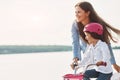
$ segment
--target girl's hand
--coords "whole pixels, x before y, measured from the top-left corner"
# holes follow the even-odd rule
[[[98,66],[106,66],[107,65],[106,62],[100,61],[95,64]]]

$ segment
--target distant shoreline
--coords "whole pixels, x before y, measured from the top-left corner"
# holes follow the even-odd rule
[[[32,53],[45,52],[56,52],[67,51],[71,51],[72,49],[72,47],[71,46],[61,45],[4,45],[0,46],[0,54],[8,54],[21,53]]]
[[[45,52],[61,52],[65,51],[63,52],[68,51],[72,51],[72,46],[62,45],[4,45],[0,46],[0,54],[9,54],[22,53],[32,53]],[[120,49],[120,46],[114,46],[116,47],[111,47],[114,49]]]

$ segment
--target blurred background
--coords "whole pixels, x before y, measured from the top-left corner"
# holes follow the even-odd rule
[[[72,63],[73,55],[71,45],[72,45],[71,38],[71,26],[75,18],[75,12],[74,5],[78,2],[84,0],[0,0],[0,80],[62,80],[63,78],[62,76],[68,73],[73,73],[72,69],[70,67],[71,61]],[[120,0],[85,0],[90,2],[101,17],[115,27],[120,29],[120,4],[119,6]],[[113,50],[115,56],[116,62],[119,66],[120,62],[119,57],[120,48],[120,42],[116,44],[112,42],[112,47],[113,45],[115,49]],[[16,54],[16,53],[20,53],[21,54]],[[23,53],[27,53],[28,54],[23,54]]]
[[[71,45],[71,27],[72,23],[75,18],[74,11],[74,5],[78,2],[84,0],[0,0],[0,45]],[[90,2],[92,2],[91,3],[99,15],[108,22],[112,25],[118,28],[120,28],[120,16],[119,18],[120,10],[119,5],[120,1],[118,0],[85,0]]]

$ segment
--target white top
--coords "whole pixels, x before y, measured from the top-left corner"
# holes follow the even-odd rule
[[[95,70],[102,73],[107,73],[105,74],[110,73],[113,71],[112,68],[110,61],[110,56],[111,58],[110,53],[108,46],[104,41],[103,43],[100,39],[94,47],[92,44],[88,46],[84,54],[84,57],[79,64],[79,66],[83,66],[91,64],[95,64],[100,61],[106,62],[108,64],[105,66],[95,66]]]

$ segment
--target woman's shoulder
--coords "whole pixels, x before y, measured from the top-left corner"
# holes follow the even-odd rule
[[[73,20],[72,25],[77,25],[77,21],[75,20]]]
[[[72,28],[74,28],[78,29],[77,23],[75,19],[72,24]]]

